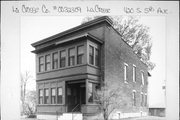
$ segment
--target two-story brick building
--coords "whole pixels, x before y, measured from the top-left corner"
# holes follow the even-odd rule
[[[93,20],[68,30],[55,35],[34,43],[31,45],[36,49],[32,52],[36,54],[36,75],[37,91],[38,101],[37,110],[37,114],[41,119],[41,116],[55,116],[58,114],[69,112],[81,112],[85,115],[93,115],[97,113],[98,109],[98,105],[94,102],[94,98],[93,94],[99,86],[101,86],[104,81],[113,79],[119,83],[123,86],[128,86],[125,93],[130,101],[127,101],[130,107],[124,109],[120,109],[121,112],[128,113],[138,113],[147,112],[147,80],[148,74],[147,67],[133,51],[131,47],[127,43],[122,40],[121,36],[112,26],[112,21],[107,17],[100,17],[100,18]]]

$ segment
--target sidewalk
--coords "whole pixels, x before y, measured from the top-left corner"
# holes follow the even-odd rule
[[[121,120],[166,120],[166,118],[164,117],[150,116],[147,116],[145,117],[132,118],[128,118],[120,119]]]
[[[123,118],[119,120],[166,120],[166,118],[164,117],[150,116],[148,116],[146,117],[131,118]],[[37,120],[39,119],[33,118],[21,118],[21,120]],[[116,118],[116,120],[117,120],[117,119]]]

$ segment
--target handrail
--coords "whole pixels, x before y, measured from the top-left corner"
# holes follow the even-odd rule
[[[72,112],[77,108],[80,104],[77,104],[72,110]]]

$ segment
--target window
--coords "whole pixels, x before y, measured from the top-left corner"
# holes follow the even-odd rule
[[[144,100],[143,93],[141,93],[141,106],[143,106]]]
[[[136,82],[136,67],[137,66],[133,65],[133,82]]]
[[[145,106],[147,106],[147,94],[145,94],[145,101],[144,99],[145,102]]]
[[[58,87],[60,88],[57,88],[57,102],[58,104],[62,104],[62,87]]]
[[[89,103],[93,103],[98,102],[98,98],[97,93],[96,95],[98,88],[99,90],[99,85],[98,84],[89,82],[88,85],[88,101]]]
[[[62,51],[60,51],[60,68],[63,67],[65,67],[66,63],[66,51],[64,50]]]
[[[97,84],[93,84],[93,96],[94,100],[93,101],[97,103],[98,103],[98,102],[99,96],[98,98],[97,92],[100,86]]]
[[[44,57],[42,56],[40,57],[39,58],[39,72],[43,72],[44,70]]]
[[[49,89],[47,88],[45,89],[44,90],[44,104],[48,104],[49,102]]]
[[[69,66],[74,66],[75,64],[75,48],[70,48],[69,51]]]
[[[143,86],[144,84],[144,73],[145,72],[141,71],[142,83]]]
[[[43,90],[41,89],[39,89],[39,104],[43,104]]]
[[[52,67],[53,65],[53,69],[57,69],[58,67],[58,52],[54,52],[56,53],[53,53],[52,58],[52,65],[53,63]]]
[[[124,82],[127,83],[127,68],[128,66],[125,62],[124,64]]]
[[[46,71],[50,70],[50,65],[51,67],[50,62],[50,55],[46,55],[45,58],[45,71]]]
[[[95,52],[95,65],[98,66],[99,66],[99,51],[96,47]]]
[[[133,91],[133,106],[136,106],[136,91]]]
[[[56,89],[55,88],[51,88],[51,103],[54,104],[56,103]]]
[[[83,44],[82,46],[78,46],[77,49],[77,64],[82,64],[83,62],[84,48]]]
[[[89,103],[93,103],[93,84],[92,83],[88,83],[88,101]]]
[[[94,64],[94,47],[90,46],[89,47],[89,64],[95,65]]]

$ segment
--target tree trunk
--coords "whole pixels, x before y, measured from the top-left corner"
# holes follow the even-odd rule
[[[108,116],[105,110],[103,113],[104,120],[108,120]]]

